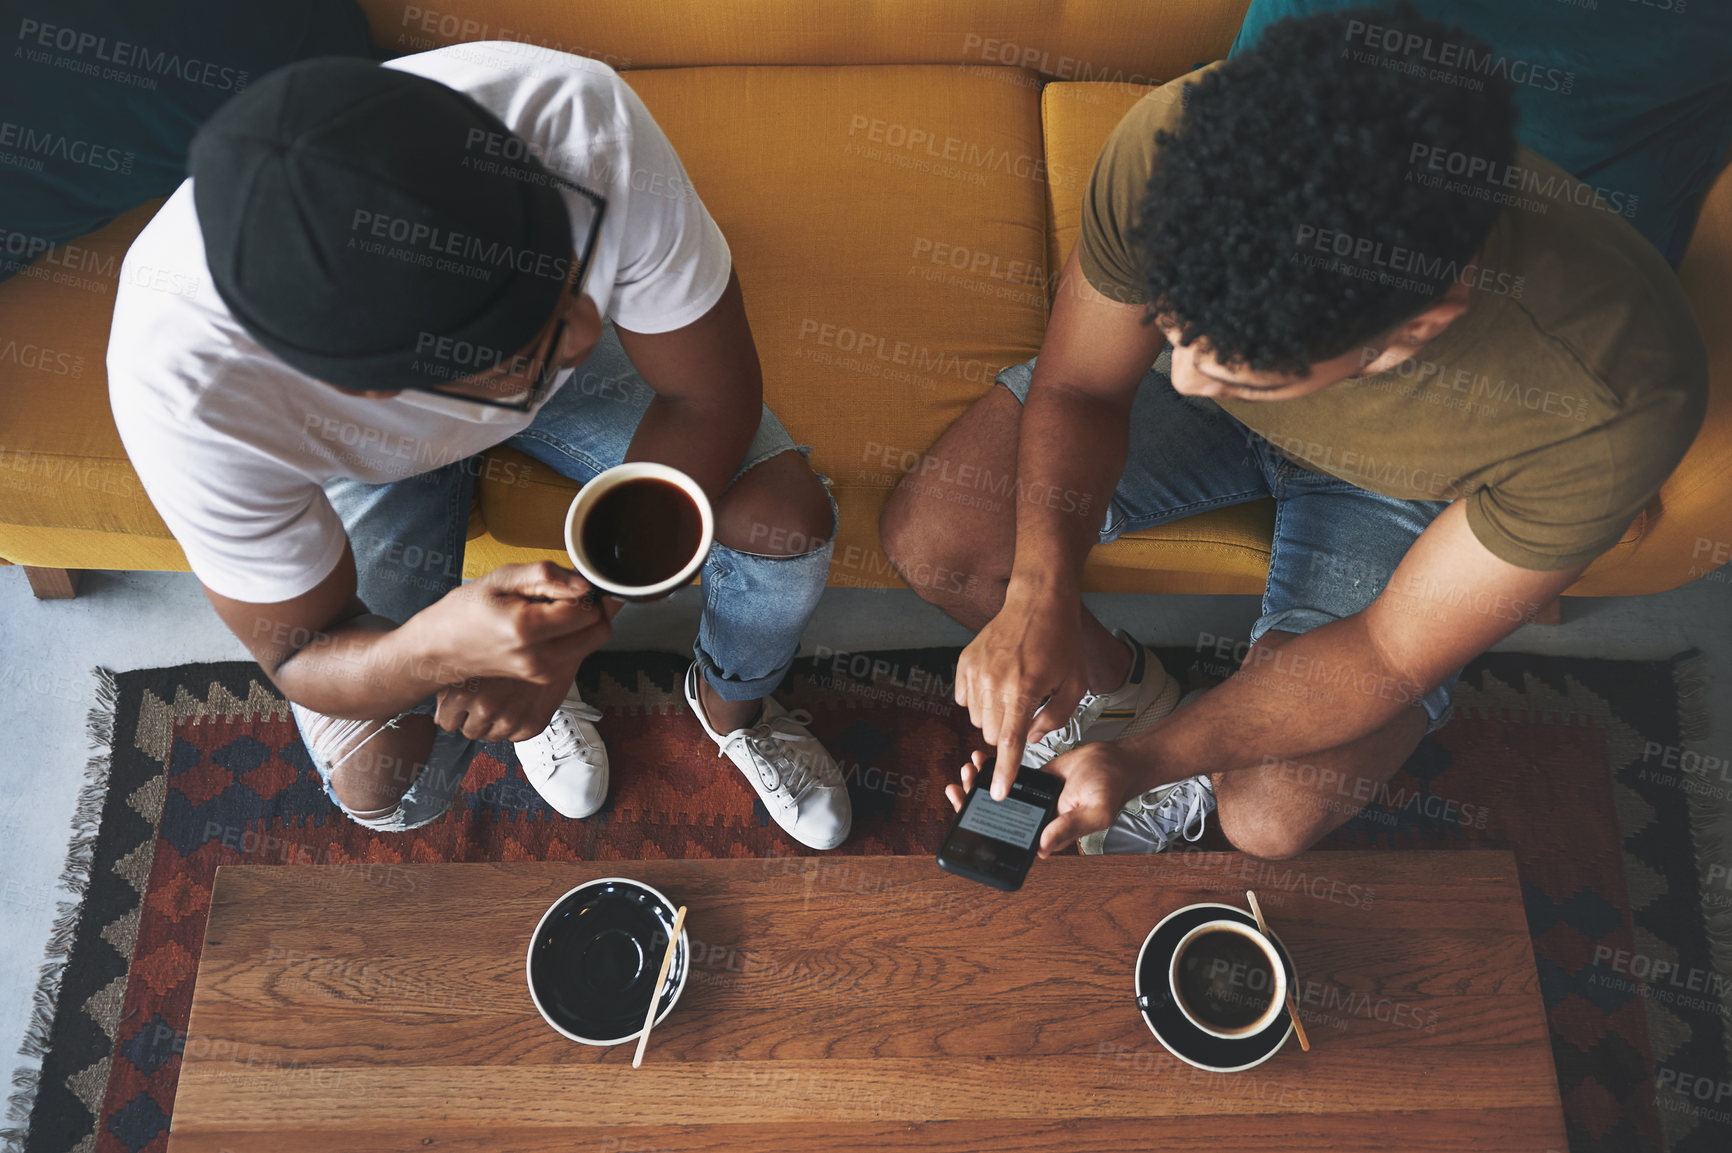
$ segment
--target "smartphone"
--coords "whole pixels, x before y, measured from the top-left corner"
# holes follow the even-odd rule
[[[1021,768],[1005,801],[994,801],[989,792],[992,770],[989,763],[982,771],[940,845],[936,862],[946,871],[1007,892],[1019,890],[1036,855],[1040,834],[1053,818],[1063,784],[1062,779],[1038,769]]]

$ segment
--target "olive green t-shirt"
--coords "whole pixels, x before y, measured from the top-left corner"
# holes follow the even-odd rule
[[[1468,310],[1409,360],[1381,375],[1346,380],[1298,400],[1217,400],[1218,405],[1295,462],[1384,495],[1405,499],[1465,500],[1468,522],[1477,539],[1499,558],[1529,570],[1559,570],[1583,564],[1614,545],[1672,472],[1703,422],[1708,390],[1705,349],[1682,290],[1668,264],[1610,204],[1525,147],[1494,194],[1508,195],[1476,262],[1456,274],[1470,289]],[[1117,301],[1145,303],[1145,281],[1128,237],[1154,165],[1157,131],[1176,128],[1183,109],[1183,87],[1203,70],[1161,86],[1133,106],[1108,138],[1083,196],[1078,256],[1083,273],[1096,290]],[[1423,258],[1402,250],[1349,251],[1350,262],[1335,260],[1343,239],[1296,232],[1294,258],[1330,261],[1347,276],[1397,276],[1422,269]],[[1434,173],[1423,158],[1412,166],[1415,179],[1450,178],[1446,170]]]

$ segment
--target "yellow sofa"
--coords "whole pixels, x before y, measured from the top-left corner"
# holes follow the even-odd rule
[[[901,473],[990,384],[997,369],[1038,351],[1054,273],[1075,238],[1080,193],[1105,135],[1146,88],[1226,54],[1248,0],[886,0],[846,5],[797,0],[668,0],[653,6],[622,0],[569,5],[547,0],[363,0],[377,44],[397,54],[482,38],[522,40],[597,57],[620,69],[663,126],[731,244],[763,363],[768,400],[832,485],[843,516],[832,585],[887,588],[899,584],[877,543],[877,515]],[[108,413],[103,358],[121,256],[157,206],[150,203],[0,285],[0,410],[0,559],[41,569],[185,569],[185,560],[132,473]],[[1732,174],[1721,174],[1680,272],[1710,349],[1714,393],[1705,428],[1682,465],[1626,537],[1570,590],[1575,595],[1637,594],[1674,588],[1726,560],[1732,518]],[[1102,591],[1260,593],[1273,513],[1266,501],[1196,516],[1095,550],[1088,585]],[[507,561],[560,557],[560,526],[574,484],[507,450],[530,473],[528,486],[481,481],[464,570],[471,577]]]

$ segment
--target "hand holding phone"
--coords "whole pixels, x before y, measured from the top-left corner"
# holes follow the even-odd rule
[[[1089,742],[1047,763],[1043,773],[1058,779],[1062,787],[1055,815],[1048,821],[1036,845],[1037,856],[1046,857],[1063,851],[1087,833],[1106,829],[1128,799],[1161,782],[1159,777],[1151,777],[1147,762],[1115,741]],[[944,793],[959,814],[975,791],[985,792],[993,779],[991,762],[977,751],[961,769],[961,783],[948,785]]]
[[[992,778],[976,752],[971,767],[975,772],[964,771],[965,784],[970,786],[964,796],[957,786],[947,787],[947,794],[959,809],[939,848],[938,865],[947,871],[1007,892],[1019,889],[1037,853],[1041,833],[1054,816],[1064,782],[1052,775],[1035,769],[1020,768],[1005,801],[993,800],[987,787],[975,787],[975,778],[988,783]]]

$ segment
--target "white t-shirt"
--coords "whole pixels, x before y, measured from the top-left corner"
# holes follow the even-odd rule
[[[220,299],[208,271],[189,179],[171,196],[129,249],[122,268],[107,357],[111,405],[121,438],[144,487],[202,583],[223,597],[271,604],[309,592],[333,570],[345,548],[346,532],[320,486],[341,476],[378,484],[433,470],[505,441],[531,423],[535,416],[415,391],[380,400],[347,394],[292,369],[250,338]],[[385,63],[466,93],[502,120],[553,173],[605,196],[608,203],[583,292],[622,327],[640,333],[670,332],[703,317],[723,294],[732,269],[727,243],[693,189],[673,149],[638,97],[610,68],[594,60],[513,42],[465,43]],[[557,376],[549,395],[571,374]]]

